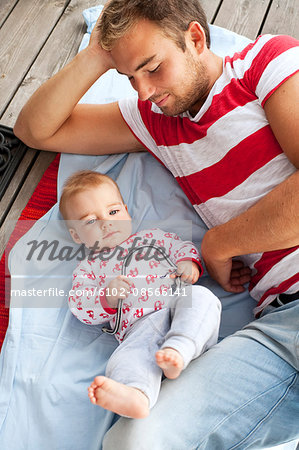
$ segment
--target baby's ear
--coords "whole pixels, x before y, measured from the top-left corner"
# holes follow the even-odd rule
[[[69,228],[69,231],[72,238],[75,243],[79,244],[83,243],[82,242],[77,233],[73,228]]]

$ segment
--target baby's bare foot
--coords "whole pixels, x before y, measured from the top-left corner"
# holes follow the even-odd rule
[[[184,364],[183,358],[179,352],[174,349],[170,348],[165,348],[156,352],[156,361],[159,367],[163,370],[164,374],[167,378],[173,379],[177,378],[180,374],[183,368]]]
[[[96,404],[108,410],[110,410],[120,415],[132,418],[145,418],[149,413],[149,402],[147,396],[141,391],[135,388],[122,384],[103,376],[97,376],[88,389],[88,394],[90,399],[93,404]]]

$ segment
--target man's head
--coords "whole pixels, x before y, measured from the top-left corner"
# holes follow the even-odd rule
[[[100,43],[103,48],[110,51],[113,47],[116,41],[123,37],[135,25],[141,20],[147,20],[155,23],[166,37],[170,38],[184,51],[186,50],[185,33],[188,29],[190,23],[196,21],[203,27],[206,37],[206,42],[209,49],[210,43],[210,35],[208,26],[206,16],[198,0],[110,0],[106,4],[102,13],[101,20],[99,24],[101,39]]]
[[[160,108],[164,114],[171,116],[177,115],[188,110],[194,115],[206,99],[211,88],[219,74],[221,64],[208,49],[209,45],[209,31],[205,16],[197,0],[110,0],[105,7],[98,25],[99,29],[100,43],[102,47],[109,51],[115,67],[119,73],[126,75],[142,101],[149,100]]]
[[[60,212],[65,220],[70,233],[74,241],[79,244],[82,243],[88,248],[93,248],[96,243],[99,249],[106,248],[112,248],[120,244],[131,235],[131,219],[123,200],[117,184],[108,176],[92,171],[85,170],[77,172],[67,179],[62,191],[59,206]]]

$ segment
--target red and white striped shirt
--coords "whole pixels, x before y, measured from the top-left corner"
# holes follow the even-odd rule
[[[166,117],[157,106],[149,101],[141,101],[135,98],[119,100],[120,111],[128,125],[137,138],[158,160],[170,170],[196,210],[208,227],[219,225],[242,213],[296,171],[273,135],[263,109],[264,104],[271,94],[285,81],[299,70],[299,42],[292,37],[263,35],[240,52],[223,59],[223,72],[213,86],[206,101],[194,118],[188,112],[172,117]],[[299,289],[299,247],[290,249],[257,254],[245,255],[244,260],[253,270],[253,276],[250,288],[251,294],[258,302],[257,313],[276,297],[279,292],[293,293]]]

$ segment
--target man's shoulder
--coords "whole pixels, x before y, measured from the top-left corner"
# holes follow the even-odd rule
[[[299,47],[299,41],[291,36],[285,35],[276,35],[266,34],[260,36],[254,41],[248,45],[242,50],[231,56],[226,57],[224,66],[230,76],[232,69],[235,76],[242,80],[243,85],[250,88],[254,91],[260,79],[264,75],[263,79],[273,78],[275,73],[280,73],[282,68],[286,68],[294,65],[294,60],[298,60],[297,56]]]

